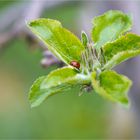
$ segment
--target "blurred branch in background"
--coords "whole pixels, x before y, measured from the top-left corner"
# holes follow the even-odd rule
[[[6,46],[7,43],[19,35],[24,35],[25,38],[31,43],[35,41],[36,39],[31,32],[28,31],[25,25],[25,24],[27,21],[41,17],[43,11],[49,8],[56,6],[65,2],[65,0],[57,1],[49,1],[49,2],[45,0],[44,1],[36,0],[31,0],[27,2],[22,1],[14,4],[13,4],[3,11],[0,15],[1,21],[0,32],[0,49],[1,49]],[[43,60],[41,62],[44,67],[47,67],[53,64],[61,64],[60,61],[55,58],[50,52],[46,53],[47,49],[41,42],[38,42],[42,44],[38,45],[43,48],[45,51],[45,56]],[[12,23],[12,27],[10,29],[9,27]]]

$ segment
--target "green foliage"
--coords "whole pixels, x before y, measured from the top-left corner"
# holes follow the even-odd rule
[[[87,36],[85,32],[83,31],[82,30],[81,36],[81,40],[83,45],[86,46],[87,46],[87,44],[89,41]]]
[[[31,88],[30,93],[29,99],[31,103],[31,107],[33,107],[37,106],[48,97],[52,95],[63,91],[73,87],[74,86],[76,86],[78,84],[89,84],[90,82],[89,77],[81,74],[78,74],[76,70],[70,67],[64,67],[51,72],[48,76],[41,77],[37,79],[34,83]]]
[[[98,77],[95,71],[91,74],[92,78],[92,84],[94,88],[94,89],[96,92],[97,93],[105,98],[115,102],[118,102],[122,104],[123,105],[128,106],[128,99],[126,95],[126,94],[128,91],[131,85],[131,81],[126,77],[122,75],[116,73],[116,72],[109,70],[110,71],[106,71],[102,72]]]
[[[86,34],[82,31],[81,38],[82,42],[70,32],[62,27],[61,23],[55,20],[47,19],[39,19],[29,22],[28,26],[35,34],[38,37],[45,43],[48,45],[48,49],[50,49],[54,55],[55,55],[68,65],[69,65],[71,61],[75,61],[81,65],[80,69],[76,69],[71,66],[58,69],[52,72],[47,76],[42,77],[35,81],[30,91],[29,95],[29,99],[32,107],[38,106],[41,103],[48,97],[57,93],[70,89],[74,86],[79,85],[87,88],[91,87],[97,93],[105,98],[123,105],[128,106],[129,104],[128,98],[126,94],[131,86],[131,81],[126,77],[115,72],[110,70],[112,68],[118,64],[132,57],[137,56],[140,52],[140,37],[136,35],[131,33],[124,35],[126,31],[130,30],[131,24],[131,18],[123,13],[119,11],[109,11],[104,14],[98,17],[93,20],[94,26],[92,32],[92,38],[95,44],[89,41]]]
[[[84,49],[84,47],[78,38],[69,31],[62,27],[61,23],[58,21],[50,19],[40,19],[32,21],[28,24],[28,25],[31,30],[42,40],[53,53],[57,57],[67,64],[68,64],[73,60],[75,60],[79,62],[81,61],[81,56],[80,58],[81,53]]]
[[[134,34],[128,33],[130,34],[126,34],[126,35],[121,37],[113,42],[107,44],[103,47],[104,53],[105,59],[106,57],[107,62],[104,66],[104,69],[109,69],[124,61],[125,61],[125,60],[138,55],[140,54],[140,36],[138,36]]]
[[[31,107],[33,107],[38,105],[44,100],[44,96],[43,98],[45,91],[40,88],[40,86],[42,82],[46,77],[44,75],[43,77],[39,77],[33,84],[30,90],[30,94],[29,99],[31,103]]]
[[[112,41],[116,39],[125,32],[131,29],[131,24],[132,26],[131,19],[128,15],[126,15],[123,13],[119,11],[109,11],[104,14],[100,16],[94,18],[93,20],[93,24],[94,26],[92,30],[92,38],[94,42],[95,44],[96,42],[96,48],[100,48],[101,47],[106,43]]]

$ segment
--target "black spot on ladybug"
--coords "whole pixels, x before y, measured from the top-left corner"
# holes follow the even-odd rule
[[[80,63],[79,63],[76,61],[72,61],[71,60],[70,65],[78,69],[80,68]]]

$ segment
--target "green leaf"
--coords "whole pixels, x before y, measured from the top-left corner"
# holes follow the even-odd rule
[[[53,71],[47,76],[42,77],[36,80],[31,88],[30,92],[29,93],[29,98],[31,105],[31,107],[35,107],[39,105],[48,97],[55,94],[71,88],[74,86],[82,84],[86,84],[90,83],[89,77],[78,73],[76,70],[70,67],[66,67],[58,69],[54,71]]]
[[[42,82],[46,77],[47,76],[41,76],[43,77],[39,77],[33,84],[30,89],[29,94],[29,100],[31,104],[31,107],[34,107],[38,105],[42,102],[43,99],[44,101],[44,97],[42,95],[44,94],[45,90],[42,90],[40,87],[40,86]]]
[[[126,35],[121,37],[115,41],[111,43],[106,44],[103,48],[105,58],[107,62],[104,66],[103,70],[104,69],[110,69],[115,66],[124,61],[135,56],[139,55],[140,53],[140,36],[134,35],[136,34],[129,34],[131,33],[127,34]]]
[[[92,30],[92,38],[95,43],[96,43],[95,46],[97,48],[103,47],[101,46],[105,44],[105,43],[110,42],[116,39],[125,32],[131,29],[131,25],[132,25],[130,16],[127,15],[119,11],[114,10],[110,10],[112,11],[109,11],[100,16],[94,18],[93,21],[93,26],[94,26]]]
[[[95,91],[97,93],[105,98],[110,100],[114,102],[117,102],[127,107],[128,107],[128,99],[126,94],[128,91],[131,85],[131,81],[128,78],[113,71],[109,70],[110,71],[105,71],[103,72],[98,76],[97,77],[96,72],[93,72],[91,76],[92,78],[92,84]]]
[[[62,27],[61,23],[58,21],[50,19],[42,19],[44,18],[40,19],[34,20],[29,23],[28,22],[28,26],[36,36],[40,38],[48,47],[48,49],[50,49],[54,55],[63,61],[67,64],[74,60],[80,62],[81,60],[81,53],[84,49],[84,47],[78,38],[69,31]]]
[[[86,47],[88,42],[89,42],[87,34],[83,31],[82,30],[81,36],[81,40],[83,45]]]

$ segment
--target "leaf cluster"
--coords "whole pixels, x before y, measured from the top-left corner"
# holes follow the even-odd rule
[[[35,35],[43,41],[51,52],[59,59],[63,61],[67,66],[58,69],[51,72],[49,75],[38,78],[33,84],[30,90],[29,94],[29,98],[31,105],[31,107],[35,107],[41,104],[44,100],[50,96],[72,88],[77,85],[91,87],[96,93],[105,98],[118,103],[127,107],[129,106],[129,103],[127,95],[132,83],[126,76],[117,73],[111,69],[122,62],[128,59],[140,54],[140,36],[130,33],[126,33],[131,29],[132,23],[130,16],[118,11],[111,10],[107,12],[100,16],[95,17],[93,20],[93,27],[91,33],[91,37],[93,42],[89,42],[89,40],[85,32],[82,30],[81,37],[81,41],[72,33],[63,27],[60,22],[52,19],[39,19],[30,21],[27,25]],[[74,61],[74,62],[80,65],[80,69],[70,63]]]

